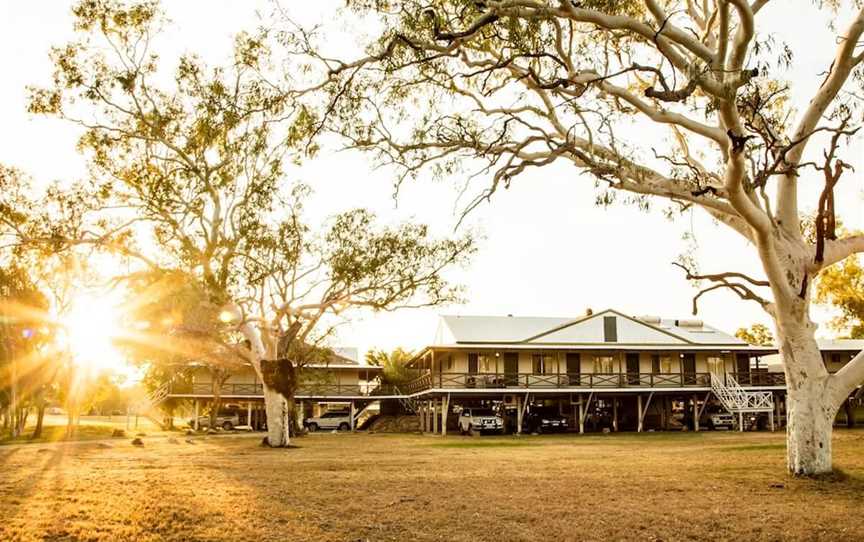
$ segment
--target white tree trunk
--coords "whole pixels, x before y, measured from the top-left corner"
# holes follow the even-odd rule
[[[796,314],[780,315],[777,328],[786,379],[787,395],[787,466],[790,473],[805,476],[829,473],[832,469],[832,425],[840,404],[831,392],[831,377],[826,370],[815,336],[815,327],[806,312],[801,311]]]
[[[832,469],[832,426],[837,410],[817,387],[812,386],[792,392],[791,388],[787,398],[787,465],[790,472],[795,475],[812,475],[830,473]]]
[[[268,443],[271,447],[284,447],[290,445],[290,413],[287,402],[280,392],[270,389],[265,383],[264,388],[265,407],[268,435],[267,437]]]
[[[268,434],[267,443],[272,447],[284,447],[290,445],[290,411],[286,400],[282,394],[272,389],[265,383],[261,367],[261,359],[267,359],[267,355],[274,356],[274,352],[268,352],[261,337],[260,330],[250,323],[246,323],[241,328],[241,332],[250,343],[252,354],[251,362],[258,377],[263,383],[266,421]]]

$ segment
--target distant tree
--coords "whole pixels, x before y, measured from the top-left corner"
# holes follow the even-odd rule
[[[752,345],[765,346],[770,346],[774,345],[774,338],[772,333],[768,327],[763,324],[756,323],[747,328],[739,328],[734,335]]]
[[[831,328],[849,338],[856,339],[864,339],[864,268],[858,258],[849,258],[841,263],[823,270],[816,281],[816,302],[831,305],[840,311],[840,315],[830,321]]]
[[[864,351],[835,374],[828,374],[816,341],[809,307],[814,279],[822,269],[864,250],[864,235],[841,235],[836,226],[835,187],[851,166],[842,158],[845,146],[861,125],[864,10],[858,3],[818,2],[815,8],[838,29],[832,56],[821,59],[822,81],[807,100],[791,100],[786,71],[794,59],[776,29],[767,30],[757,17],[768,4],[779,10],[789,4],[767,0],[708,0],[701,2],[660,2],[653,0],[400,1],[362,0],[349,2],[350,15],[375,20],[381,29],[360,55],[334,55],[327,35],[286,25],[283,41],[291,59],[310,58],[305,68],[319,72],[328,95],[316,116],[322,128],[342,135],[352,148],[369,150],[383,164],[396,167],[400,182],[425,170],[445,179],[473,179],[488,173],[488,183],[469,200],[468,211],[514,183],[525,172],[555,164],[571,167],[573,181],[591,182],[599,189],[595,200],[604,206],[620,200],[647,207],[654,201],[666,200],[670,214],[696,206],[751,244],[766,276],[752,277],[733,269],[708,274],[686,269],[686,278],[707,283],[699,294],[722,289],[760,305],[775,322],[788,390],[787,464],[791,473],[809,475],[831,471],[832,424],[839,407],[864,379]],[[802,237],[798,188],[816,183],[821,189],[810,205],[817,210],[813,243]],[[788,33],[788,39],[813,39]]]
[[[85,130],[78,146],[89,158],[94,181],[84,192],[100,199],[86,214],[93,217],[90,229],[75,236],[51,235],[53,243],[101,245],[133,260],[153,277],[170,273],[183,278],[202,295],[193,343],[211,342],[204,350],[218,356],[241,354],[263,381],[270,446],[285,446],[297,382],[296,369],[326,355],[325,343],[349,309],[392,310],[400,307],[434,305],[455,300],[459,292],[442,277],[445,269],[463,262],[474,246],[470,236],[437,241],[423,225],[380,226],[372,213],[361,209],[344,212],[313,231],[301,212],[309,191],[302,185],[292,190],[284,178],[283,163],[315,151],[314,144],[306,144],[317,129],[308,109],[292,99],[294,94],[263,79],[270,58],[265,35],[238,34],[233,59],[228,65],[212,68],[193,55],[181,55],[171,76],[158,69],[167,62],[156,54],[154,39],[164,22],[156,2],[125,3],[112,0],[82,0],[73,7],[77,40],[53,50],[54,80],[47,88],[31,88],[30,111],[69,120]],[[156,319],[137,335],[144,342],[182,353],[191,339],[184,313],[179,320]]]
[[[368,351],[365,356],[366,362],[371,365],[383,367],[382,374],[383,383],[393,385],[400,385],[408,381],[413,375],[406,365],[413,359],[414,353],[400,347],[388,352],[378,349],[372,349]]]
[[[37,408],[37,433],[41,432],[41,420],[44,414],[44,391],[47,381],[45,374],[41,367],[45,362],[43,349],[47,334],[43,323],[47,308],[47,301],[27,272],[13,262],[5,267],[0,260],[0,410],[3,414],[4,426],[12,437],[20,435],[24,430],[31,408]]]

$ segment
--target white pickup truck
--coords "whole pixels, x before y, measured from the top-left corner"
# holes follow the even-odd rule
[[[459,417],[459,429],[462,434],[468,434],[472,435],[487,432],[499,433],[503,431],[503,419],[488,408],[464,408]]]

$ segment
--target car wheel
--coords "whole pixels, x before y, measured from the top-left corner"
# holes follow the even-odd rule
[[[350,427],[348,423],[347,422],[343,422],[339,424],[338,430],[342,432],[346,432],[349,431]]]
[[[307,428],[309,432],[317,432],[319,428],[317,423],[316,423],[313,422],[308,424],[308,428]]]
[[[232,430],[233,428],[233,424],[229,421],[225,421],[221,426],[223,430],[228,431]]]

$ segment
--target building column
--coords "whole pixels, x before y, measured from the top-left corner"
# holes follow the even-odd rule
[[[247,405],[247,424],[251,432],[253,430],[252,417],[252,402],[248,400]]]
[[[349,418],[350,416],[349,423],[349,427],[351,432],[355,432],[355,405],[354,401],[351,401],[350,403]]]
[[[786,398],[785,392],[781,397],[781,402],[780,406],[781,412],[780,423],[781,427],[786,427],[788,422],[788,416]]]
[[[438,424],[439,420],[438,415],[438,407],[439,399],[432,399],[432,433],[437,435],[438,431]]]
[[[743,420],[743,412],[740,412],[739,410],[739,432],[743,432],[744,431]]]
[[[522,399],[521,395],[517,395],[516,398],[517,413],[516,414],[516,424],[517,422],[516,433],[517,435],[521,435],[522,433],[523,413],[522,408]]]
[[[425,403],[419,403],[417,409],[417,414],[419,418],[419,424],[421,433],[425,433],[426,429],[425,428]]]
[[[585,408],[583,395],[580,394],[578,405],[578,409],[579,417],[578,421],[579,425],[579,433],[584,435],[584,410]]]
[[[637,432],[643,432],[643,415],[642,398],[641,394],[637,394],[637,411],[638,421]]]
[[[694,431],[699,432],[699,414],[698,399],[698,395],[694,394],[693,397],[693,411]]]
[[[194,430],[197,431],[199,430],[199,400],[195,398],[194,403]]]
[[[618,400],[617,396],[613,396],[613,428],[612,428],[614,432],[618,432]]]
[[[442,398],[441,421],[441,435],[446,437],[447,431],[447,422],[449,411],[449,405],[450,397],[451,396],[447,395]]]
[[[661,400],[661,409],[660,422],[660,426],[664,431],[668,430],[667,421],[667,407],[668,409],[667,401],[667,397],[663,396]]]

